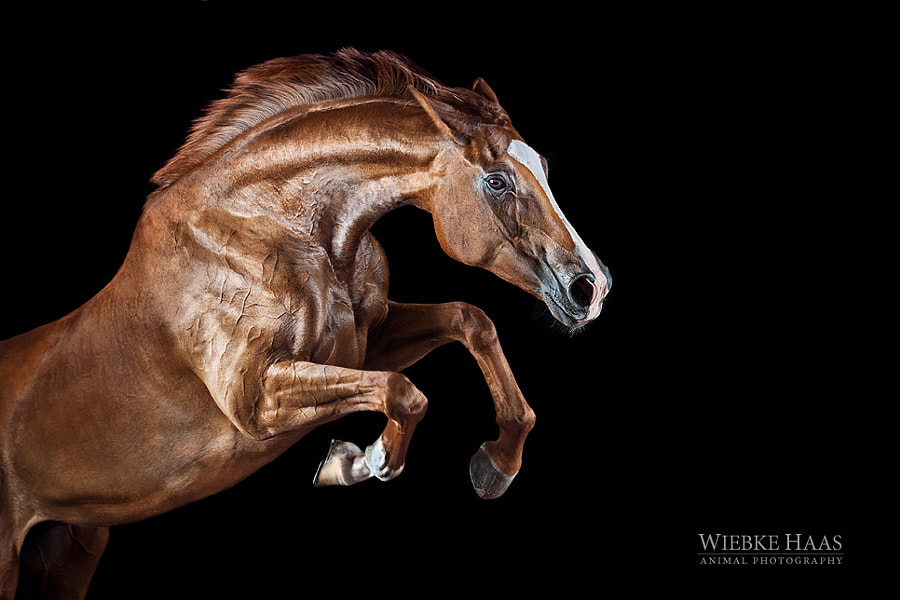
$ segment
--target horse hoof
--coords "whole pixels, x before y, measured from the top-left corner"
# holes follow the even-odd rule
[[[319,465],[313,483],[315,487],[319,487],[335,485],[348,486],[372,477],[366,462],[366,456],[359,447],[352,443],[332,440],[327,456]]]
[[[500,497],[508,488],[516,475],[508,476],[501,472],[494,463],[482,445],[471,459],[469,468],[471,481],[476,492],[482,499],[494,499]]]

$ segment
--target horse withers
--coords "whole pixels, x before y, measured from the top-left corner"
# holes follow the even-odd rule
[[[501,496],[519,470],[524,440],[535,421],[501,350],[494,325],[482,310],[466,303],[402,304],[388,300],[387,260],[369,228],[382,214],[410,204],[430,212],[441,248],[454,260],[486,269],[541,299],[560,323],[576,329],[597,318],[610,285],[609,273],[564,217],[548,185],[545,161],[516,132],[493,92],[480,78],[471,89],[447,88],[400,56],[386,51],[367,55],[348,48],[331,56],[310,55],[269,61],[239,74],[226,97],[213,103],[175,156],[152,178],[157,188],[148,199],[122,267],[111,282],[85,305],[59,320],[0,343],[0,598],[12,599],[19,576],[63,597],[82,597],[106,543],[109,527],[159,514],[230,487],[279,455],[313,428],[357,411],[380,411],[389,419],[379,439],[366,447],[335,441],[315,476],[315,485],[349,485],[371,478],[388,480],[401,473],[410,439],[428,401],[401,371],[444,343],[459,341],[476,357],[496,406],[499,437],[480,446],[470,462],[471,480],[481,498]],[[27,561],[35,553],[53,560]]]

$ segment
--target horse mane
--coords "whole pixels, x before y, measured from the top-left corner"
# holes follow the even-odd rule
[[[346,47],[332,55],[310,54],[270,60],[238,73],[226,96],[211,103],[201,117],[195,121],[183,146],[150,180],[159,187],[150,196],[155,197],[243,132],[288,109],[330,100],[370,97],[387,97],[412,98],[410,87],[427,96],[433,97],[483,122],[501,123],[505,114],[499,106],[490,102],[480,94],[465,89],[446,87],[404,56],[390,51],[366,53]]]

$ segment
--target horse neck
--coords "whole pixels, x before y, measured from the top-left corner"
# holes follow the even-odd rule
[[[424,116],[405,102],[385,100],[343,105],[338,103],[329,110],[298,110],[258,126],[236,140],[228,151],[216,154],[196,171],[180,196],[190,196],[193,212],[224,211],[233,217],[264,217],[271,221],[274,235],[298,236],[325,249],[337,268],[352,265],[361,240],[371,225],[387,212],[406,204],[415,204],[428,193],[442,173],[435,159],[448,144],[436,134],[424,133],[431,130]],[[336,121],[342,124],[339,137],[334,134]]]

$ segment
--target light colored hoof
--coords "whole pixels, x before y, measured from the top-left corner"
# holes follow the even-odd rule
[[[332,440],[327,456],[319,465],[313,483],[317,487],[336,485],[348,486],[372,477],[366,461],[366,456],[360,448],[352,443]]]
[[[476,492],[482,499],[494,499],[502,496],[514,479],[515,475],[509,476],[501,472],[487,453],[483,444],[472,457],[469,468],[471,481]]]

